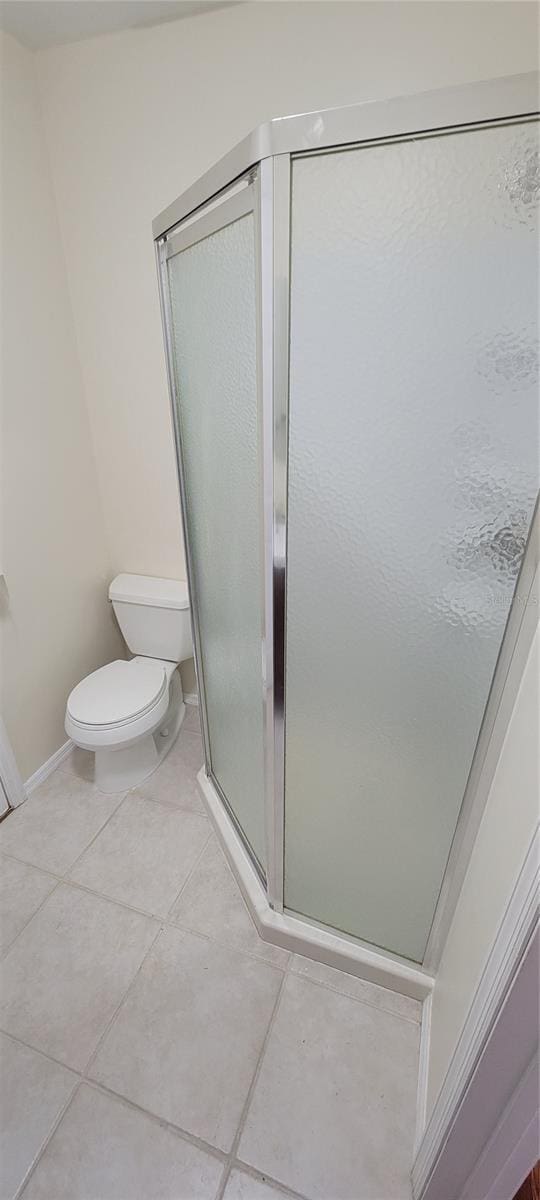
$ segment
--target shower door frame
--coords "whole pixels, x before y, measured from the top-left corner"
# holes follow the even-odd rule
[[[232,864],[262,935],[290,948],[308,945],[310,955],[360,974],[421,997],[428,994],[454,912],[494,772],[505,726],[500,715],[510,712],[534,632],[534,593],[538,586],[539,518],[536,510],[499,653],[422,965],[415,963],[284,908],[286,594],[287,584],[287,483],[291,214],[291,176],[293,159],[303,156],[522,122],[539,117],[539,74],[534,72],[463,86],[277,119],[256,129],[152,222],[158,265],[170,393],[177,448],[183,525],[205,749],[206,777],[200,781]],[[266,864],[265,894],[258,896],[244,851],[232,842],[214,800],[230,808],[211,772],[196,596],[187,533],[180,433],[177,426],[170,312],[166,274],[166,246],[185,222],[204,221],[211,203],[211,217],[216,221],[227,191],[249,178],[254,196],[258,346],[258,398],[261,439],[261,475],[263,591],[261,692],[264,716]]]
[[[201,213],[168,231],[168,235],[156,242],[160,300],[166,351],[167,372],[178,472],[181,514],[189,593],[195,667],[201,719],[206,774],[227,812],[242,842],[263,885],[267,888],[267,871],[259,861],[236,814],[213,770],[202,651],[198,599],[188,530],[187,509],[187,495],[182,435],[176,398],[177,391],[173,341],[173,324],[168,281],[168,262],[179,254],[251,213],[254,219],[255,258],[256,268],[254,282],[257,309],[256,334],[258,425],[262,420],[260,365],[261,344],[259,312],[259,211],[260,207],[256,171],[247,171],[240,179],[235,181],[213,205],[204,205]],[[263,709],[264,729],[268,718],[269,702],[263,689]],[[265,785],[266,789],[267,743],[264,735]],[[258,474],[261,478],[262,458],[259,451]],[[269,807],[265,798],[264,814],[266,823]],[[262,645],[266,644],[264,623],[262,629]],[[261,602],[262,620],[267,606]],[[265,824],[265,842],[268,842],[268,830]]]

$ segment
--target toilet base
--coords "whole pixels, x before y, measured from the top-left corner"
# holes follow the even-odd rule
[[[175,672],[171,680],[170,691],[170,702],[164,718],[154,731],[139,738],[128,746],[113,748],[99,749],[95,750],[95,761],[94,782],[98,789],[107,794],[124,792],[138,786],[154,772],[166,756],[175,741],[183,722],[186,710],[183,698],[178,672]]]

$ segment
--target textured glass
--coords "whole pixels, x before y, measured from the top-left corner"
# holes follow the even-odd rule
[[[293,165],[287,644],[285,899],[288,907],[417,961],[423,956],[527,535],[537,487],[537,264],[538,143],[536,125],[522,124],[303,158]]]
[[[256,320],[253,216],[249,214],[170,259],[169,270],[189,537],[198,607],[213,772],[258,859],[264,865],[263,728],[261,654],[261,587],[256,359]]]

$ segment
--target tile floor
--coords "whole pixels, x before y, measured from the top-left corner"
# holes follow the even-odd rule
[[[0,826],[0,1110],[0,1200],[254,1200],[276,1200],[294,1196],[312,1200],[409,1200],[421,1007],[413,1001],[260,941],[204,811],[195,776],[203,757],[196,709],[189,709],[179,740],[160,769],[140,788],[115,797],[100,795],[92,781],[92,756],[78,750]]]

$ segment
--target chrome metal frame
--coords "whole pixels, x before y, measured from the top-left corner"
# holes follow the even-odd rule
[[[265,736],[265,821],[267,864],[266,885],[269,904],[278,914],[284,912],[285,658],[287,562],[287,484],[290,267],[290,203],[292,158],[303,155],[414,137],[433,136],[538,116],[540,75],[529,73],[480,83],[274,120],[254,131],[152,222],[157,252],[170,393],[178,461],[182,515],[207,773],[247,847],[246,839],[212,771],[197,605],[187,530],[181,439],[175,402],[175,386],[166,259],[252,209],[255,219],[258,321],[258,396],[261,439],[263,593],[262,598],[262,689]],[[493,730],[511,671],[521,661],[532,587],[531,562],[538,562],[538,516],[532,531],[505,632],[423,962],[423,970],[436,968],[457,900],[485,803],[477,795],[479,779],[494,745]],[[259,874],[262,869],[247,846]],[[248,189],[241,186],[244,179],[254,184]]]
[[[188,580],[195,663],[205,756],[205,770],[248,852],[254,867],[266,887],[267,876],[213,770],[200,627],[199,611],[187,520],[187,500],[181,428],[177,402],[178,381],[176,377],[174,349],[172,335],[173,327],[168,278],[168,262],[178,254],[252,212],[254,216],[256,233],[256,260],[260,240],[257,235],[259,215],[259,196],[256,177],[252,171],[245,179],[246,186],[230,195],[225,194],[219,203],[204,208],[195,220],[190,220],[170,230],[156,241],[160,299],[165,344],[169,393],[176,449],[182,523]],[[263,643],[264,647],[264,619],[262,615]],[[265,802],[265,815],[270,807]],[[258,328],[258,344],[262,344]],[[260,290],[256,279],[256,293]]]
[[[254,210],[254,199],[253,188],[248,186],[245,190],[223,199],[223,203],[207,212],[202,213],[197,221],[190,223],[186,229],[174,229],[156,240],[156,249],[160,302],[164,335],[168,386],[176,451],[181,514],[188,583],[194,650],[194,655],[205,756],[205,767],[208,775],[213,778],[201,641],[198,604],[192,558],[187,525],[187,503],[182,438],[176,399],[177,387],[172,331],[173,327],[168,280],[168,261],[183,250]],[[215,780],[216,786],[222,795],[219,783]]]
[[[264,159],[278,155],[296,153],[397,136],[431,131],[536,114],[539,108],[539,77],[536,71],[468,85],[430,91],[383,101],[369,102],[275,119],[258,127],[222,158],[153,221],[153,237],[157,239],[222,191]]]
[[[221,201],[219,205],[203,212],[196,220],[188,223],[186,227],[180,226],[177,232],[171,233],[166,237],[166,259],[168,260],[179,253],[253,211],[254,207],[253,195],[250,184],[246,181],[246,187],[228,198]]]
[[[273,496],[272,481],[273,448],[271,419],[272,403],[271,385],[272,371],[271,355],[273,342],[272,319],[272,243],[269,215],[271,221],[271,196],[268,192],[267,166],[271,159],[260,164],[254,184],[256,196],[255,215],[257,333],[257,395],[259,438],[261,553],[261,648],[264,760],[265,835],[267,892],[268,902],[275,905],[275,836],[273,814],[274,765],[274,730],[273,726],[274,696],[273,597],[271,583],[272,560],[273,556],[272,511]]]
[[[267,879],[269,903],[276,912],[283,912],[284,862],[285,742],[285,661],[287,497],[289,330],[290,155],[284,154],[261,161],[258,176],[259,215],[258,223],[260,287],[259,291],[260,367],[260,423],[262,443],[264,581],[263,668],[265,735]]]
[[[172,333],[172,316],[168,283],[167,256],[167,241],[164,236],[156,242],[156,254],[161,312],[164,336],[167,377],[176,454],[181,516],[190,603],[190,614],[193,638],[195,667],[199,700],[206,771],[211,773],[211,758],[201,646],[197,599],[195,587],[191,552],[187,526],[187,506],[181,432],[176,401],[176,387]]]

